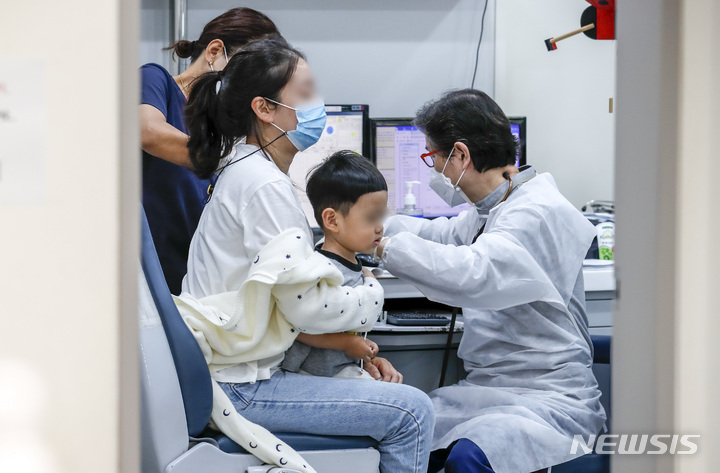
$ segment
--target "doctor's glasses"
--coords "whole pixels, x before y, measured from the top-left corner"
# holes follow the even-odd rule
[[[429,167],[434,167],[435,157],[434,155],[439,152],[441,151],[439,149],[434,151],[425,153],[420,156],[424,163]]]

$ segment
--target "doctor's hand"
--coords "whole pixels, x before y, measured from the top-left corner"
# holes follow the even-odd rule
[[[372,368],[376,369],[378,374],[382,376],[382,381],[402,384],[403,380],[403,375],[393,367],[393,365],[387,360],[381,357],[376,357],[372,359],[370,366],[366,366],[365,369],[376,379],[380,379]]]
[[[383,237],[380,242],[377,248],[375,253],[378,258],[382,258],[386,244],[389,239],[389,237]]]
[[[377,279],[375,275],[373,274],[371,270],[366,267],[363,267],[362,270],[363,275],[367,278],[368,277],[375,279]]]
[[[370,364],[372,359],[378,354],[379,348],[377,344],[369,339],[365,339],[361,336],[357,335],[353,335],[349,337],[347,342],[343,351],[351,358],[358,360],[363,360],[366,365]]]

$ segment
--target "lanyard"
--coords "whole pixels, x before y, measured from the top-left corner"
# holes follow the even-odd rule
[[[206,205],[210,200],[216,184],[220,176],[228,167],[253,155],[260,151],[264,151],[265,148],[271,145],[276,141],[286,135],[283,134],[274,139],[269,143],[240,158],[239,158],[228,163],[219,168],[216,172],[216,178],[214,182],[209,185],[207,191],[208,197],[206,201]]]

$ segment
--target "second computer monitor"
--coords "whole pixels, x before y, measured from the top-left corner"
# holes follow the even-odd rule
[[[314,216],[313,210],[305,191],[307,174],[310,170],[336,151],[347,149],[369,157],[370,151],[368,105],[326,105],[327,119],[325,128],[319,141],[314,145],[306,150],[296,154],[289,170],[289,176],[298,189],[298,194],[305,214],[311,226],[315,227],[319,226]]]
[[[373,129],[376,164],[388,183],[389,193],[388,205],[391,214],[403,206],[404,196],[407,192],[406,181],[420,181],[413,187],[417,202],[416,206],[422,209],[424,217],[455,216],[462,211],[471,208],[467,203],[451,208],[429,187],[430,175],[430,168],[420,159],[420,155],[426,152],[425,135],[412,124],[412,119],[407,118],[373,119]],[[510,117],[512,132],[519,144],[516,165],[520,166],[525,164],[525,133],[526,129],[524,117]]]
[[[508,117],[511,127],[511,131],[514,136],[517,143],[516,165],[518,168],[527,164],[526,147],[527,121],[527,117]]]

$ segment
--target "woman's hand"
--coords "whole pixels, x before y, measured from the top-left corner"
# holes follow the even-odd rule
[[[393,365],[386,359],[380,357],[376,357],[372,359],[370,366],[366,366],[365,369],[376,379],[380,379],[379,376],[382,376],[382,381],[402,384],[403,380],[403,375],[393,367]],[[370,369],[374,367],[374,371]]]
[[[364,361],[364,363],[369,364],[379,351],[378,345],[371,340],[365,339],[359,335],[349,336],[343,351],[351,358]]]
[[[362,270],[363,275],[367,278],[368,277],[375,279],[376,279],[376,277],[372,272],[371,270],[366,267],[363,267]]]

